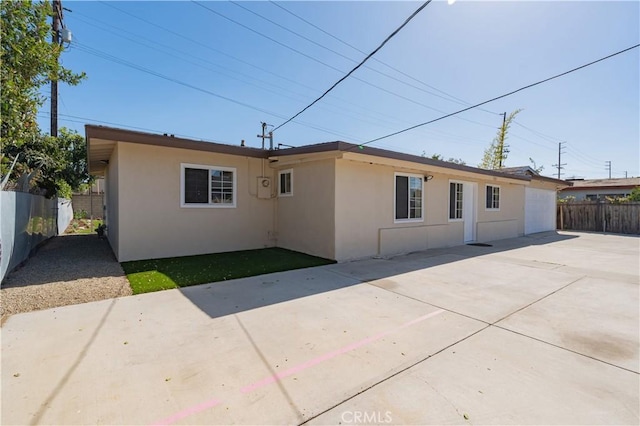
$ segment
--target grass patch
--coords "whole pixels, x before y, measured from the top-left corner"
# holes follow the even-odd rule
[[[128,278],[132,288],[133,294],[138,294],[174,288],[253,276],[270,273],[305,268],[330,264],[334,261],[280,248],[267,248],[262,249],[170,258],[125,262],[121,264]]]
[[[88,219],[73,219],[65,231],[65,234],[87,234],[96,233],[95,229],[104,222],[100,219],[94,219],[92,222]]]

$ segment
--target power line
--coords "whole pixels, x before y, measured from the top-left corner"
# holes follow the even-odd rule
[[[580,150],[574,146],[573,145],[569,147],[571,150],[584,157],[584,158],[599,164],[601,163],[601,159],[596,158],[590,155],[585,152]]]
[[[315,90],[315,88],[302,84],[294,80],[284,77],[214,48],[169,29],[126,11],[110,3],[99,1],[107,6],[150,25],[168,32],[181,38],[204,47],[257,69],[283,79],[311,90]],[[342,73],[345,72],[312,56],[300,51],[241,23],[196,1],[192,0],[192,2],[216,15],[271,41],[281,46],[337,72]],[[430,106],[365,80],[355,76],[354,75],[353,79],[395,97],[399,98],[435,112],[444,113],[444,111]],[[495,127],[490,125],[462,117],[455,117],[461,120],[485,127]],[[366,109],[351,102],[335,97],[344,102]]]
[[[287,124],[312,106],[325,96],[339,84],[347,78],[358,69],[370,58],[374,55],[403,28],[421,11],[433,0],[429,0],[424,3],[415,11],[394,31],[375,49],[350,71],[335,83],[319,97],[300,111],[280,125],[274,128],[274,131]]]
[[[183,52],[164,44],[156,42],[147,38],[109,24],[94,18],[88,17],[99,24],[91,23],[84,19],[76,17],[79,20],[111,34],[153,50],[173,57],[212,72],[219,74],[278,96],[300,102],[300,98],[306,98],[306,95],[288,89],[228,68],[188,53]],[[350,110],[342,105],[338,105],[326,102],[326,104],[341,111],[339,112],[328,108],[318,107],[331,113],[347,116],[359,121],[383,128],[389,128],[379,123],[386,120],[379,120],[356,111]],[[188,56],[228,71],[232,74],[225,73],[191,60],[183,58],[171,52],[174,51],[181,55]],[[280,91],[275,90],[259,85],[233,75],[234,73],[256,81],[264,85],[269,85],[280,89]],[[297,99],[291,96],[286,95],[280,92],[288,92],[300,97]],[[145,43],[135,39],[148,40],[151,44]],[[129,34],[136,38],[129,37],[121,34],[121,32]],[[104,27],[109,27],[117,30],[116,33]],[[360,118],[350,113],[361,115],[367,118]],[[388,121],[386,122],[390,124],[397,124]],[[163,47],[158,48],[154,44]],[[88,16],[83,14],[79,15]]]
[[[69,118],[62,118],[59,120],[82,124],[86,124],[89,122],[118,126],[120,128],[132,129],[137,130],[155,133],[168,133],[165,131],[141,127],[95,119],[87,117],[65,114],[57,114],[62,117],[71,117]],[[231,144],[232,143],[216,140],[209,140],[199,137],[181,134],[174,134],[177,136],[195,140],[227,144]],[[38,114],[44,117],[48,117],[52,114],[47,111],[39,111]]]
[[[258,70],[310,90],[316,90],[312,87],[311,87],[289,78],[267,70],[260,66],[256,65],[237,57],[210,46],[201,42],[185,36],[182,34],[131,13],[107,2],[99,1],[102,4],[140,21],[174,35],[190,42],[198,45],[212,51]]]
[[[529,139],[513,133],[514,132],[509,132],[508,135],[509,136],[517,138],[523,140],[532,144],[546,149],[555,150],[555,148],[549,147],[551,146],[541,144],[536,142]]]
[[[451,113],[426,122],[415,125],[393,133],[370,140],[360,146],[371,143],[409,131],[441,120],[461,113],[509,96],[519,92],[571,73],[595,64],[621,54],[631,50],[637,48],[640,44],[635,45],[580,66],[564,72],[528,85],[504,94],[479,103],[471,106]]]
[[[101,51],[79,43],[75,43],[74,46],[80,50],[103,58],[138,70],[175,83],[210,95],[244,107],[276,117],[280,118],[282,115],[230,98],[216,93],[209,90],[198,87],[186,82],[167,76],[155,71],[117,57]]]
[[[561,138],[558,138],[551,136],[545,134],[536,130],[526,126],[514,120],[513,123],[527,130],[548,141],[554,144],[555,144],[562,140]]]
[[[389,64],[377,58],[373,58],[372,60],[410,79],[446,96],[446,97],[427,91],[424,92],[448,101],[464,105],[470,105],[470,103],[453,95],[412,76]],[[362,54],[366,54],[366,52],[349,43],[325,30],[293,12],[285,7],[271,0],[269,0],[270,3],[319,31],[326,35],[351,48]],[[500,114],[486,109],[478,108],[481,110],[494,115],[500,115]],[[377,72],[379,71],[369,67],[365,67]]]
[[[195,0],[190,0],[195,4],[214,14],[239,26],[249,31],[275,43],[289,50],[324,66],[340,73],[344,73],[344,71],[299,50],[258,31],[231,18],[215,10],[210,8]],[[402,95],[398,93],[384,88],[380,86],[358,77],[353,77],[353,79],[391,95],[431,110],[442,113],[445,111],[443,111]],[[493,127],[486,124],[463,118],[459,118],[479,125]],[[367,57],[353,69],[349,72],[351,73],[365,62],[369,58]],[[324,97],[323,93],[320,98]],[[287,123],[283,123],[280,127]],[[318,101],[318,98],[314,103]],[[429,0],[427,4],[431,1]]]
[[[333,53],[338,56],[348,60],[357,63],[358,61],[324,45],[281,24],[258,13],[250,9],[235,1],[231,0],[230,2],[236,6],[286,31],[323,49]],[[446,97],[407,82],[387,73],[381,71],[366,65],[362,67],[371,71],[414,89],[421,91],[428,94],[445,100],[451,102],[468,105],[469,104],[459,100],[451,99],[451,97]],[[367,53],[357,49],[355,49],[361,53],[365,54]],[[400,72],[400,71],[394,68],[395,72]],[[423,81],[422,84],[427,85]]]
[[[156,41],[120,28],[79,12],[75,13],[86,17],[98,23],[98,25],[89,22],[76,16],[73,17],[100,29],[104,31],[162,53],[171,55],[184,61],[200,67],[229,77],[247,84],[289,99],[293,99],[280,93],[252,83],[234,76],[217,71],[196,62],[188,60],[153,46],[153,44],[161,46],[165,49],[176,52],[182,55],[191,57],[227,71],[256,81],[262,84],[272,86],[282,91],[291,93],[302,98],[307,98],[307,95],[297,92],[286,87],[275,84],[226,67],[216,63],[182,51]],[[348,104],[368,112],[376,114],[382,117],[393,119],[396,123],[400,122],[396,118],[378,112],[349,101],[349,100],[334,96],[336,100],[338,100],[343,104]],[[314,88],[310,87],[291,79],[271,72],[249,63],[245,63],[255,68],[308,89],[315,90]],[[346,111],[351,111],[343,105],[337,105],[332,103],[326,102],[327,105]],[[149,41],[152,45],[138,41],[133,38],[122,35],[122,32],[143,40]],[[113,32],[101,26],[101,25],[115,29],[118,32]],[[366,115],[358,111],[350,110],[356,114]],[[154,25],[146,20],[139,18],[144,22]],[[377,122],[386,120],[375,119]],[[185,38],[196,43],[197,41]]]
[[[283,115],[273,112],[215,93],[211,91],[171,77],[165,75],[101,51],[81,44],[77,42],[71,47],[79,50],[102,58],[149,74],[166,80],[201,92],[245,107],[251,109],[279,118],[284,119]],[[333,131],[307,122],[297,121],[296,123],[307,127],[340,137],[346,137],[355,140],[360,140],[353,136]]]

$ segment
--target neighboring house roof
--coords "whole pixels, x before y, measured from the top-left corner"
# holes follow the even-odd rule
[[[571,185],[567,182],[528,173],[509,173],[506,168],[499,171],[482,169],[439,160],[372,147],[337,141],[276,150],[268,150],[180,138],[169,135],[163,135],[92,125],[85,125],[86,138],[88,142],[87,151],[89,172],[93,174],[102,174],[117,141],[125,142],[170,147],[262,158],[279,157],[291,155],[319,153],[335,151],[342,152],[348,152],[416,163],[472,173],[526,181],[530,181],[532,178],[546,180],[563,185]]]
[[[607,179],[599,179],[577,180],[572,181],[574,190],[613,189],[631,189],[640,185],[640,177],[635,177],[633,178]]]
[[[504,167],[500,169],[503,172],[513,174],[523,175],[527,175],[531,176],[538,175],[539,177],[539,173],[529,166],[519,166],[515,167]]]
[[[515,167],[505,167],[500,170],[501,172],[518,175],[529,176],[533,179],[553,183],[567,187],[572,186],[572,182],[549,177],[540,175],[539,173],[529,166],[517,166]]]

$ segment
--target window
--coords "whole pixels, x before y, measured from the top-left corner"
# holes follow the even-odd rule
[[[419,176],[403,174],[395,174],[395,221],[421,221],[423,217],[423,177]]]
[[[450,182],[449,209],[449,219],[454,220],[463,219],[463,183]]]
[[[293,185],[292,176],[293,174],[291,169],[287,170],[279,171],[279,187],[278,192],[279,196],[293,196]]]
[[[181,207],[236,207],[236,169],[225,167],[185,164],[181,164]]]
[[[499,210],[500,206],[500,187],[496,186],[488,185],[486,187],[486,210]]]

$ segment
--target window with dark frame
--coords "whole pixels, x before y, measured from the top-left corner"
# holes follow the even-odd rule
[[[208,204],[208,177],[209,173],[208,169],[184,168],[184,200],[185,204]]]
[[[454,220],[463,218],[463,183],[450,182],[449,210],[449,219]]]
[[[395,220],[413,220],[422,219],[423,215],[423,206],[422,202],[423,194],[423,180],[422,176],[395,175]]]
[[[222,167],[190,165],[182,165],[183,181],[182,195],[184,206],[206,206],[235,207],[235,169]]]
[[[488,185],[486,187],[486,209],[494,210],[498,210],[500,207],[500,187],[496,186]]]

